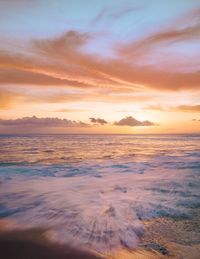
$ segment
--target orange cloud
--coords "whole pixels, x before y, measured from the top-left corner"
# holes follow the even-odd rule
[[[33,85],[46,86],[44,85],[51,86],[56,86],[77,87],[87,87],[88,85],[83,83],[71,80],[64,79],[50,75],[39,73],[32,71],[25,71],[17,69],[0,68],[0,83],[3,84],[8,84]]]
[[[179,111],[188,112],[200,112],[200,105],[181,105],[175,108]]]
[[[3,110],[8,109],[12,107],[17,103],[21,102],[23,98],[23,96],[16,92],[14,92],[8,91],[3,89],[2,91],[0,88],[0,110]]]
[[[78,100],[83,99],[91,99],[93,95],[94,100],[106,101],[133,100],[137,97],[130,96],[130,93],[142,92],[146,90],[156,89],[160,91],[165,90],[169,91],[199,89],[200,81],[200,72],[196,70],[188,72],[161,70],[158,63],[156,66],[138,65],[137,61],[144,56],[146,52],[151,51],[153,47],[157,47],[170,41],[171,42],[195,39],[199,38],[200,30],[200,21],[196,18],[200,11],[196,11],[192,21],[196,21],[183,28],[175,28],[157,32],[136,43],[130,43],[120,47],[120,51],[116,52],[115,58],[104,58],[89,54],[84,50],[84,46],[89,43],[93,35],[76,31],[69,31],[58,37],[42,39],[35,39],[30,42],[26,50],[22,47],[15,51],[4,48],[0,54],[0,84],[19,84],[41,86],[58,86],[80,88],[87,92],[81,96],[69,96],[73,101],[73,97]],[[99,93],[99,89],[103,89],[112,92],[111,96]],[[175,57],[170,67],[173,67],[176,62],[176,57]],[[93,89],[88,97],[87,89]],[[50,95],[45,98],[50,100],[52,97]],[[117,92],[120,96],[112,94]],[[129,92],[125,97],[124,92]],[[134,57],[137,52],[137,58]],[[188,68],[190,65],[188,60],[188,62]]]
[[[99,89],[97,88],[93,89],[89,88],[83,89],[75,89],[68,86],[66,90],[62,85],[58,87],[49,89],[45,83],[44,87],[39,86],[41,85],[36,85],[36,87],[30,87],[30,85],[23,85],[23,87],[10,86],[8,91],[3,87],[0,86],[0,109],[8,109],[19,105],[23,103],[33,104],[38,103],[38,104],[43,103],[60,103],[83,102],[94,102],[115,103],[119,104],[125,102],[131,103],[132,102],[142,102],[154,99],[154,96],[146,94],[141,96],[136,94],[125,93],[121,95],[117,92],[105,89]],[[57,111],[64,112],[70,111],[67,109]],[[76,110],[79,111],[79,109]]]
[[[168,111],[168,108],[164,107],[163,107],[160,105],[149,105],[147,106],[146,106],[142,109],[147,110],[151,110],[164,111]]]
[[[64,108],[66,109],[62,109],[54,110],[54,112],[60,112],[58,113],[62,112],[64,113],[79,112],[83,112],[88,111],[90,110],[82,109],[76,109]]]
[[[150,105],[143,108],[146,110],[153,110],[173,112],[173,111],[186,112],[200,112],[200,105],[181,105],[173,107],[167,106],[169,107],[164,107],[157,105]]]

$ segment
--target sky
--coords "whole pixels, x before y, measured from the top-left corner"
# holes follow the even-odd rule
[[[0,133],[115,133],[127,134],[166,133],[200,133],[200,0],[72,0],[0,0]]]

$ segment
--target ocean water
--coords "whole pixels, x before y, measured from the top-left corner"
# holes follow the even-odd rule
[[[124,247],[134,248],[138,245],[139,241],[145,230],[143,221],[154,217],[192,218],[196,215],[194,208],[200,207],[200,135],[36,135],[32,136],[0,136],[0,219],[7,219],[15,222],[15,228],[41,227],[47,229],[48,237],[52,240],[102,252],[110,251]]]

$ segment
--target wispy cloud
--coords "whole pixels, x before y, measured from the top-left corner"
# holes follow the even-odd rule
[[[98,23],[104,21],[102,20],[107,20],[115,22],[121,18],[122,18],[128,15],[129,14],[134,12],[138,10],[140,6],[132,5],[125,6],[114,10],[112,7],[112,11],[110,8],[103,8],[95,17],[92,21],[92,24]]]
[[[86,33],[75,31],[69,31],[59,36],[53,38],[35,39],[31,41],[27,47],[27,51],[20,52],[20,45],[17,51],[3,48],[0,54],[1,75],[0,78],[0,84],[14,84],[49,85],[61,85],[67,87],[92,88],[94,89],[108,87],[113,90],[117,89],[119,93],[125,89],[132,89],[132,91],[143,91],[144,88],[149,89],[153,88],[160,91],[164,90],[173,91],[184,89],[198,89],[200,82],[200,73],[198,69],[190,71],[173,70],[177,62],[177,57],[171,57],[171,64],[164,70],[160,68],[161,59],[154,65],[138,64],[138,60],[142,60],[145,54],[150,51],[153,55],[154,51],[154,47],[158,48],[171,42],[199,39],[200,33],[200,23],[195,12],[192,22],[186,26],[169,28],[168,30],[162,30],[154,33],[139,41],[120,45],[120,51],[115,51],[115,58],[107,58],[96,55],[89,54],[84,48],[90,41],[95,36],[91,33]],[[190,67],[191,59],[187,61],[187,67]],[[117,44],[113,49],[119,49]]]
[[[152,51],[152,48],[162,47],[164,43],[165,46],[171,44],[169,43],[184,42],[188,42],[192,40],[194,40],[199,41],[200,37],[200,9],[196,10],[194,10],[186,15],[182,17],[177,21],[175,21],[171,24],[168,27],[153,33],[151,35],[144,37],[146,38],[141,39],[137,42],[133,42],[129,43],[125,46],[122,45],[119,49],[120,53],[128,57],[133,57],[134,55],[135,59],[137,55],[142,56],[140,55],[144,56],[147,52]],[[176,22],[176,24],[174,24],[174,22]]]
[[[94,54],[88,50],[94,44],[97,40],[95,30],[71,30],[52,36],[45,36],[53,34],[44,34],[44,37],[37,37],[24,41],[22,36],[17,43],[12,39],[7,38],[8,44],[0,44],[0,109],[4,110],[17,107],[21,116],[29,114],[44,115],[47,110],[63,113],[84,112],[78,107],[91,107],[94,103],[98,110],[102,103],[109,103],[112,110],[109,114],[110,118],[118,109],[121,113],[130,110],[130,106],[138,117],[140,108],[145,106],[146,110],[151,110],[177,112],[199,112],[200,108],[197,101],[188,102],[187,105],[180,105],[180,100],[175,101],[172,107],[166,96],[177,91],[189,93],[199,93],[200,79],[200,51],[195,53],[195,63],[191,57],[190,50],[184,48],[185,52],[178,53],[179,44],[185,43],[190,44],[198,41],[200,36],[200,22],[199,18],[200,10],[187,13],[187,23],[185,16],[179,22],[175,20],[164,26],[162,24],[150,33],[133,40],[128,37],[126,43],[120,37],[112,46],[113,56],[107,56],[99,50]],[[99,131],[101,125],[113,126],[113,122],[104,120],[104,113],[94,112],[101,118],[92,117],[90,123],[74,121],[62,121],[50,118],[21,119],[20,123],[12,121],[1,121],[1,127],[16,127],[20,128],[23,123],[29,123],[29,128],[34,127],[64,127],[83,127],[99,125]],[[126,6],[120,10],[103,10],[96,18],[96,22],[120,19],[135,11],[135,5],[129,10]],[[156,124],[148,120],[142,121],[129,116],[115,122],[114,126],[128,126],[132,127],[143,126],[152,126]],[[166,49],[174,45],[174,55],[167,55]],[[30,112],[23,112],[19,105],[30,107]],[[105,35],[98,35],[99,43],[103,42]],[[77,104],[77,109],[59,108],[71,106],[73,101],[73,107]],[[110,41],[113,36],[106,35]],[[40,112],[40,106],[46,110]],[[182,59],[184,59],[184,70],[182,64]],[[33,107],[38,107],[35,112]],[[164,48],[166,52],[162,52]]]
[[[89,85],[82,83],[84,82],[79,82],[74,80],[70,80],[62,78],[57,77],[59,76],[48,74],[43,73],[40,71],[26,71],[26,67],[25,70],[21,70],[21,68],[15,68],[9,69],[5,68],[1,68],[0,71],[0,84],[9,84],[24,85],[45,86],[56,86],[75,87],[79,88],[83,87],[87,87]],[[14,68],[14,61],[12,65]]]
[[[187,105],[171,106],[166,106],[164,107],[160,105],[149,105],[143,108],[146,110],[152,110],[163,111],[172,112],[176,111],[181,112],[200,112],[200,105],[198,104],[196,105]]]
[[[177,109],[177,110],[185,112],[200,112],[200,104],[198,105],[181,105],[175,108]]]
[[[19,93],[15,91],[11,91],[3,89],[0,89],[0,110],[8,109],[14,106],[16,105],[14,104],[20,103],[23,99],[23,95],[22,95]]]
[[[18,106],[23,103],[34,104],[40,104],[42,103],[47,104],[56,103],[91,102],[100,102],[116,104],[120,102],[124,102],[128,103],[133,102],[142,102],[152,100],[154,99],[154,96],[146,94],[141,96],[136,94],[122,93],[124,95],[118,94],[118,89],[114,90],[108,89],[95,88],[95,90],[91,88],[87,88],[83,89],[78,88],[61,86],[49,87],[46,85],[41,86],[37,85],[37,87],[31,87],[30,85],[26,85],[15,87],[16,86],[9,87],[9,92],[6,88],[6,84],[0,87],[0,109],[7,109]],[[65,109],[59,112],[68,112]],[[81,111],[78,108],[77,111]],[[84,109],[85,111],[89,109]]]
[[[90,111],[87,109],[77,109],[65,108],[63,109],[54,110],[54,112],[56,112],[61,113],[59,112],[66,113],[81,112],[83,112]]]

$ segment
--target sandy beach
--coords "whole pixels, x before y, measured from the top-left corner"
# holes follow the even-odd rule
[[[170,218],[163,217],[144,222],[145,226],[145,231],[143,236],[141,239],[140,249],[139,247],[136,251],[125,250],[117,253],[114,258],[129,259],[160,259],[164,258],[183,259],[200,259],[200,208],[194,210],[196,215],[194,219],[181,220]]]
[[[28,259],[26,258],[34,259],[41,259],[45,258],[50,259],[98,259],[102,258],[92,253],[90,253],[85,251],[81,251],[67,245],[61,245],[54,243],[48,242],[45,236],[45,230],[39,229],[18,230],[12,231],[1,227],[0,238],[0,259]],[[6,222],[1,222],[0,226]]]
[[[0,258],[5,259],[25,258],[38,259],[42,258],[77,259],[81,258],[94,259],[102,258],[117,259],[157,259],[168,258],[179,259],[183,258],[192,259],[199,259],[200,249],[200,208],[195,209],[196,216],[192,219],[185,219],[180,220],[166,217],[158,218],[144,222],[145,226],[145,231],[140,241],[141,241],[137,249],[133,250],[129,249],[125,249],[108,254],[98,254],[85,251],[66,245],[62,245],[48,241],[48,230],[40,229],[14,230],[10,230],[15,226],[6,220],[0,220],[0,252],[1,250]]]

